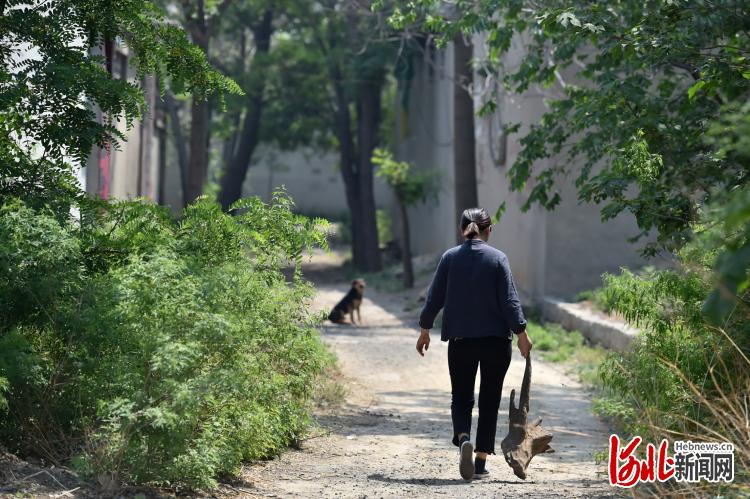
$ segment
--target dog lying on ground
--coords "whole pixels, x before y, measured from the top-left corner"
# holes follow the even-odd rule
[[[356,324],[354,317],[355,310],[357,314],[358,323],[362,324],[360,309],[361,304],[365,287],[365,281],[362,279],[357,279],[352,282],[351,288],[338,304],[333,308],[328,317],[329,321],[339,324],[346,324],[345,317],[348,313],[350,317],[351,324]]]

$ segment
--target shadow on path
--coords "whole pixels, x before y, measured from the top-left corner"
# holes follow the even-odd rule
[[[366,477],[370,480],[374,480],[390,484],[407,484],[414,485],[437,486],[452,486],[461,485],[465,486],[473,482],[460,479],[428,478],[394,478],[385,476],[382,474],[373,474]],[[501,480],[494,480],[490,478],[485,478],[480,482],[485,483],[516,485],[534,485],[537,483],[533,481],[524,482]]]
[[[363,326],[321,325],[321,334],[326,344],[338,355],[340,369],[348,382],[347,402],[341,407],[320,410],[316,415],[319,425],[326,430],[320,437],[307,441],[298,452],[289,452],[263,465],[248,468],[244,475],[260,494],[282,497],[506,497],[517,495],[539,498],[610,497],[612,493],[594,461],[594,453],[607,444],[607,430],[590,412],[590,395],[574,380],[564,374],[558,367],[542,362],[535,366],[532,388],[532,418],[541,417],[555,437],[553,443],[556,453],[534,458],[532,481],[517,480],[500,455],[492,457],[491,477],[466,483],[458,474],[456,449],[452,444],[450,379],[446,362],[447,346],[436,336],[427,356],[419,357],[414,349],[419,311],[415,294],[427,284],[423,275],[414,290],[398,292],[384,292],[368,286],[362,308]],[[318,310],[329,310],[349,289],[349,280],[341,265],[343,259],[319,254],[312,265],[306,265],[305,276],[316,283],[317,293],[312,305]],[[522,364],[515,356],[504,385],[498,424],[496,451],[508,430],[508,406],[510,389],[519,389],[523,372]]]

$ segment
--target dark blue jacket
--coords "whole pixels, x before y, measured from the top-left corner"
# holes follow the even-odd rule
[[[478,238],[468,240],[444,253],[439,263],[420,316],[419,324],[422,328],[431,329],[438,312],[444,307],[441,334],[441,339],[497,336],[512,339],[511,333],[519,333],[525,330],[526,322],[506,255]]]

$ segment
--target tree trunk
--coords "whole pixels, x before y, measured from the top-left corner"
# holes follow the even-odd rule
[[[454,39],[454,107],[453,126],[454,148],[454,181],[456,218],[460,222],[461,212],[465,209],[477,206],[478,200],[476,172],[474,114],[473,98],[470,91],[473,80],[473,70],[471,66],[472,46],[470,39],[465,42],[462,34],[458,33]],[[456,238],[459,243],[464,240],[459,233]]]
[[[254,88],[247,92],[248,98],[248,108],[246,112],[239,141],[233,158],[226,166],[221,181],[219,196],[219,201],[224,210],[228,210],[230,206],[242,196],[242,189],[254,151],[259,142],[261,121],[263,106],[264,81],[260,78]],[[268,53],[270,46],[270,41],[273,31],[272,21],[273,17],[272,10],[267,10],[260,24],[253,30],[256,49],[255,58]]]
[[[346,24],[349,34],[343,43],[333,21],[327,24],[326,34],[319,33],[318,42],[326,59],[329,76],[334,93],[333,117],[335,134],[339,143],[341,173],[345,188],[347,203],[351,216],[352,250],[353,262],[356,269],[364,272],[379,271],[382,267],[377,235],[376,210],[374,196],[373,167],[371,157],[376,144],[381,115],[381,93],[384,82],[382,75],[376,73],[375,80],[360,75],[365,81],[359,84],[354,92],[354,101],[357,113],[356,124],[356,133],[352,127],[352,119],[350,109],[351,95],[347,95],[345,78],[340,64],[348,64],[350,61],[341,61],[340,55],[333,53],[338,44],[345,43],[358,39],[354,9],[347,9],[346,14],[350,17]],[[355,147],[355,135],[358,142]]]
[[[224,159],[224,165],[228,164],[231,160],[236,152],[237,146],[241,131],[240,126],[243,115],[243,109],[237,109],[232,114],[232,132],[226,148],[226,155]],[[247,66],[247,44],[248,38],[245,29],[242,29],[240,39],[240,51],[239,55],[240,69],[240,74],[244,74]]]
[[[359,269],[368,272],[381,271],[382,265],[378,239],[374,193],[374,179],[372,159],[372,155],[377,143],[377,137],[381,115],[381,94],[382,84],[377,81],[367,81],[360,85],[357,105],[358,147],[357,179],[359,188],[358,199],[360,207],[358,225],[362,241],[359,265],[355,264]]]
[[[242,109],[237,109],[239,110],[227,111],[228,117],[231,121],[231,125],[230,126],[232,130],[229,137],[225,140],[222,149],[222,164],[227,165],[231,162],[237,150],[237,147],[241,133],[241,125],[243,116]]]
[[[209,103],[205,96],[199,97],[193,96],[191,110],[190,148],[187,171],[186,188],[182,199],[186,205],[192,202],[203,193],[203,187],[207,178],[209,131]],[[190,26],[191,39],[203,52],[208,58],[209,40],[209,32],[206,20],[203,0],[199,0],[196,16]]]
[[[158,192],[158,204],[162,205],[166,204],[166,193],[167,189],[166,182],[167,133],[166,131],[166,127],[159,127],[158,132],[159,141],[158,148],[158,157],[157,161],[158,165],[158,183],[159,187]]]
[[[414,286],[414,278],[410,242],[410,233],[407,208],[405,204],[401,199],[397,199],[398,206],[400,214],[400,219],[402,232],[401,237],[401,248],[403,263],[403,284],[405,288],[410,289]]]
[[[188,155],[181,124],[178,107],[171,92],[167,92],[165,100],[168,116],[174,137],[176,150],[177,150],[178,162],[180,173],[180,180],[182,193],[183,207],[187,204],[186,199],[187,187]]]
[[[381,261],[377,238],[377,230],[373,188],[373,168],[371,157],[375,142],[380,116],[380,86],[375,96],[370,94],[368,99],[362,99],[364,94],[359,94],[357,100],[357,126],[360,150],[358,154],[354,144],[354,137],[349,102],[344,87],[343,76],[336,62],[331,62],[329,69],[335,96],[334,115],[334,130],[339,143],[340,165],[347,203],[351,217],[352,251],[354,268],[364,272],[377,271],[381,269]]]
[[[261,98],[251,97],[248,110],[243,121],[241,136],[234,155],[231,160],[226,166],[220,182],[220,189],[218,197],[220,203],[225,212],[236,201],[242,197],[242,189],[252,156],[259,140],[259,131],[262,108]]]
[[[351,127],[351,118],[348,100],[343,85],[340,69],[335,62],[330,62],[329,70],[335,97],[334,114],[334,131],[339,144],[340,168],[344,184],[347,203],[350,212],[352,240],[352,252],[356,268],[358,259],[361,252],[359,246],[361,242],[361,236],[355,235],[356,221],[360,219],[358,213],[359,208],[358,197],[359,186],[356,180],[356,157]]]
[[[207,177],[208,142],[209,138],[208,102],[205,100],[197,100],[194,96],[191,111],[190,149],[189,155],[187,173],[186,191],[184,197],[184,202],[186,205],[192,202],[203,193],[203,187]]]
[[[231,135],[224,141],[222,155],[222,165],[229,165],[236,151],[241,130],[240,127],[243,116],[243,108],[227,110],[226,114],[231,123]],[[240,74],[244,74],[246,66],[245,62],[246,56],[246,49],[247,41],[246,30],[242,29],[240,33],[240,39],[239,43],[240,49],[239,57],[240,67]]]

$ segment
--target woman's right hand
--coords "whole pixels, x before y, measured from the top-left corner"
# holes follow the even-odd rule
[[[416,348],[417,352],[422,356],[424,356],[424,353],[429,349],[430,339],[429,330],[423,328],[417,341]]]

